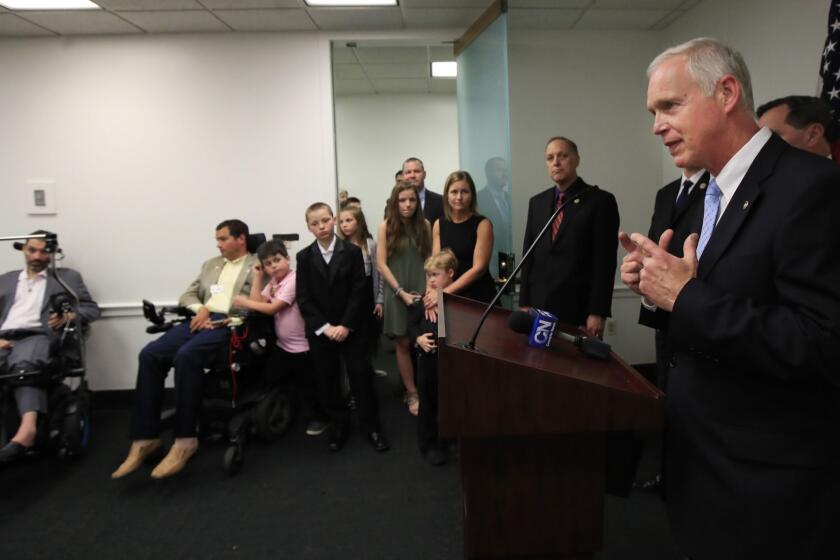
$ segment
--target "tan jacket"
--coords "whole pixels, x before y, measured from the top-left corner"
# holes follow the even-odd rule
[[[225,263],[224,257],[218,256],[203,262],[200,274],[188,287],[180,297],[178,302],[180,306],[203,305],[208,301],[211,295],[210,289],[218,280]],[[248,254],[234,286],[233,295],[239,294],[249,296],[253,279],[253,267],[259,263],[257,256]]]

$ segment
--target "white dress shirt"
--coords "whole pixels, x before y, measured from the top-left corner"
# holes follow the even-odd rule
[[[722,194],[720,201],[717,224],[753,162],[761,150],[769,140],[772,134],[769,128],[763,127],[728,161],[718,175],[713,178],[720,189]]]
[[[47,280],[47,274],[46,270],[40,272],[30,279],[26,270],[22,270],[18,278],[14,301],[4,322],[0,327],[0,331],[15,329],[38,328],[42,327],[41,320],[41,310],[43,306]]]

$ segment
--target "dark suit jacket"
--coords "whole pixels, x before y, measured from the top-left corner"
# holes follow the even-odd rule
[[[705,191],[709,181],[709,173],[705,172],[690,192],[688,204],[679,211],[675,210],[675,201],[680,190],[683,178],[676,180],[663,187],[657,192],[653,216],[648,234],[649,238],[657,242],[664,231],[668,229],[674,229],[674,236],[668,248],[670,253],[679,257],[683,257],[683,245],[686,238],[693,233],[699,233],[702,225]],[[666,328],[669,314],[663,310],[651,311],[641,305],[639,323],[653,328],[662,330]]]
[[[619,217],[617,205],[613,195],[596,187],[582,193],[589,185],[579,178],[567,191],[567,201],[580,193],[579,202],[571,202],[564,208],[564,217],[556,239],[552,242],[550,228],[536,246],[528,261],[523,264],[519,304],[549,311],[557,316],[561,322],[576,325],[585,324],[586,317],[591,314],[607,317],[611,315],[611,302],[617,258],[616,254]],[[556,187],[552,187],[530,199],[523,246],[523,256],[554,211]]]
[[[97,304],[93,299],[83,281],[82,277],[77,271],[67,268],[62,268],[58,270],[61,277],[77,295],[80,301],[77,311],[86,323],[94,321],[100,317],[100,310]],[[16,289],[20,270],[7,272],[0,277],[0,326],[5,321],[15,298]],[[51,312],[50,303],[51,296],[65,292],[52,273],[48,270],[44,298],[41,309],[41,323],[47,332],[47,323]]]
[[[840,213],[840,169],[834,162],[792,148],[774,134],[758,155],[723,213],[699,262],[697,277],[689,281],[677,297],[666,332],[674,351],[666,409],[665,488],[673,532],[684,553],[694,558],[831,558],[840,550],[840,254],[832,240]]]
[[[429,221],[430,225],[434,225],[435,221],[443,217],[443,200],[442,195],[433,192],[426,188],[425,191],[425,203],[423,210],[424,217]]]
[[[317,330],[327,323],[337,326],[341,325],[354,330],[360,329],[372,308],[373,295],[367,289],[362,252],[358,247],[337,237],[335,248],[329,266],[325,262],[316,241],[297,253],[296,282],[296,299],[305,323],[307,336],[314,337]]]

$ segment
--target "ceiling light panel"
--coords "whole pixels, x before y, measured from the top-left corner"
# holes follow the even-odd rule
[[[313,7],[372,7],[393,6],[397,6],[398,4],[397,0],[305,0],[306,5]]]
[[[100,7],[89,0],[1,0],[0,5],[13,10],[73,10],[96,9],[101,9]]]
[[[431,73],[433,78],[453,78],[457,77],[457,62],[453,61],[433,61],[431,65]]]

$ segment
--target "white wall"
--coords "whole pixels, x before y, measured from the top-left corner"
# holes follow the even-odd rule
[[[619,206],[622,229],[648,231],[654,194],[662,184],[658,141],[650,132],[649,118],[645,109],[645,67],[660,49],[662,38],[659,32],[558,32],[511,30],[509,36],[513,210],[514,248],[520,254],[529,197],[551,186],[544,161],[545,142],[550,136],[563,135],[575,140],[582,158],[578,173],[585,180],[615,194]],[[614,295],[613,314],[616,319],[616,335],[607,338],[629,363],[653,362],[652,332],[637,325],[638,297],[618,288]]]
[[[339,187],[362,200],[369,226],[374,229],[381,220],[383,208],[394,184],[394,175],[407,157],[418,157],[424,162],[427,173],[426,187],[441,194],[447,174],[458,169],[458,129],[456,96],[451,94],[380,94],[341,96],[336,98],[335,109],[336,144]]]
[[[137,351],[150,339],[137,312],[141,298],[172,303],[198,272],[201,261],[217,254],[213,238],[215,224],[229,217],[243,218],[255,231],[304,233],[304,207],[316,200],[335,201],[335,174],[329,43],[321,34],[258,34],[169,35],[64,39],[0,40],[0,189],[4,203],[0,207],[0,237],[43,228],[57,231],[67,254],[65,265],[80,269],[97,300],[106,308],[106,318],[96,324],[89,346],[90,384],[96,389],[124,389],[134,386]],[[58,216],[34,217],[24,214],[25,180],[54,179],[58,186]],[[21,266],[22,256],[8,245],[0,248],[0,271]],[[307,233],[293,250],[312,239]]]

